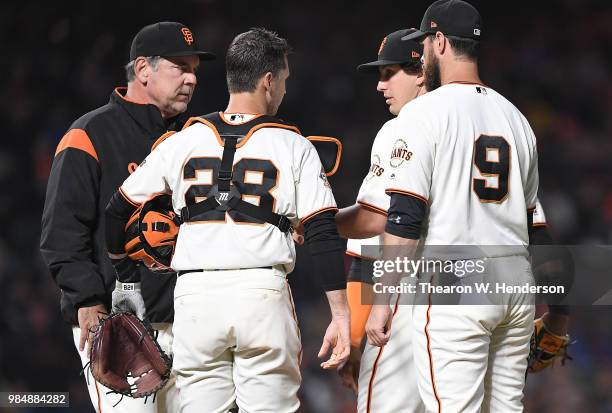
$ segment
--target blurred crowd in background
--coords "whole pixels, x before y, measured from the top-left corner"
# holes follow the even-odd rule
[[[179,21],[191,27],[200,46],[219,55],[216,61],[202,63],[190,112],[195,115],[224,109],[227,99],[224,71],[224,51],[234,36],[254,26],[264,26],[287,38],[295,49],[290,59],[291,75],[279,117],[295,122],[306,135],[338,136],[345,143],[341,167],[331,181],[339,206],[353,204],[360,183],[369,166],[369,148],[379,127],[391,117],[382,97],[376,91],[377,76],[357,75],[355,66],[374,59],[383,36],[400,28],[418,27],[429,0],[376,2],[332,1],[258,3],[193,0],[184,2],[3,2],[0,6],[0,31],[3,41],[0,112],[5,137],[0,142],[0,251],[0,391],[70,391],[71,411],[93,411],[79,373],[81,368],[69,327],[60,319],[59,293],[41,259],[38,247],[41,215],[47,179],[57,143],[73,121],[86,112],[106,103],[113,88],[125,84],[123,66],[127,61],[130,40],[142,26],[162,20]],[[556,1],[471,2],[481,11],[485,25],[480,74],[485,83],[511,100],[529,119],[538,139],[541,198],[556,241],[567,244],[610,244],[612,240],[612,35],[612,8],[609,1],[562,0]],[[525,401],[528,412],[612,412],[612,311],[605,308],[574,307],[571,332],[576,342],[571,348],[574,361],[528,378]],[[353,412],[355,404],[353,395],[341,386],[335,374],[321,370],[316,355],[329,315],[321,292],[312,281],[307,258],[300,249],[297,270],[290,276],[302,330],[304,346],[302,401],[304,413]]]

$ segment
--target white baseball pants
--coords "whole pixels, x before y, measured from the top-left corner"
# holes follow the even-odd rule
[[[183,274],[178,279],[175,290],[174,351],[174,365],[181,402],[181,412],[225,413],[236,402],[241,412],[256,413],[293,413],[300,407],[297,392],[301,382],[299,366],[301,354],[301,345],[298,327],[290,291],[284,272],[277,269],[246,269],[196,272]]]

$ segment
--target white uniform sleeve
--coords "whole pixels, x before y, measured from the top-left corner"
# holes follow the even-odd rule
[[[303,222],[321,212],[328,210],[336,210],[337,208],[333,194],[317,152],[313,145],[305,139],[304,149],[301,154],[298,171],[296,184],[296,209],[298,218]]]
[[[526,118],[522,117],[522,121],[524,124],[524,128],[527,134],[527,140],[529,147],[530,162],[527,171],[527,179],[524,188],[525,202],[528,210],[536,207],[538,189],[539,183],[538,160],[536,141],[535,135]]]
[[[533,213],[533,225],[534,227],[543,226],[547,226],[547,223],[545,214],[542,206],[538,198],[536,201],[536,205],[535,209]]]
[[[386,214],[389,207],[389,196],[385,193],[386,185],[386,175],[390,168],[388,163],[389,159],[390,150],[391,134],[392,129],[390,120],[380,130],[377,135],[372,146],[370,168],[368,173],[361,184],[357,198],[357,203],[363,206]]]
[[[395,139],[389,151],[388,170],[386,184],[386,190],[387,194],[398,193],[414,196],[428,203],[430,193],[436,147],[435,142],[425,129],[422,123],[417,121],[414,117],[405,117],[402,121],[395,124]]]
[[[130,200],[136,204],[140,204],[148,200],[152,195],[160,193],[171,193],[165,176],[166,164],[165,153],[164,148],[166,148],[165,141],[158,147],[152,151],[138,167],[126,180],[122,185],[120,189],[123,194]]]
[[[525,186],[525,201],[528,209],[533,208],[536,206],[539,182],[538,161],[537,152],[534,148],[533,156],[529,167],[526,185]]]

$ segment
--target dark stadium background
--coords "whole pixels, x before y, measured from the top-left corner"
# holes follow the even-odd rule
[[[91,411],[69,327],[60,320],[57,288],[46,271],[38,251],[41,213],[48,174],[56,145],[73,120],[107,101],[113,87],[124,84],[123,66],[126,62],[130,39],[142,26],[160,20],[178,20],[190,26],[201,46],[222,58],[202,65],[190,113],[201,114],[225,108],[224,52],[234,35],[256,25],[276,30],[294,45],[288,91],[278,116],[296,122],[305,134],[340,136],[344,143],[342,166],[331,180],[339,206],[351,205],[367,168],[371,142],[381,124],[391,117],[383,100],[375,90],[376,78],[356,74],[355,65],[374,58],[383,35],[401,28],[418,26],[429,1],[413,1],[238,2],[218,1],[156,2],[3,2],[0,6],[0,29],[2,47],[0,117],[3,127],[0,148],[0,391],[70,391],[71,411]],[[481,71],[484,81],[515,103],[530,121],[537,135],[540,160],[541,198],[557,241],[568,244],[611,244],[612,238],[612,81],[610,77],[612,41],[612,8],[608,1],[562,0],[558,1],[474,1],[485,21]],[[612,412],[612,312],[605,308],[575,307],[571,331],[577,342],[572,347],[574,361],[529,378],[525,392],[528,412]],[[351,394],[340,386],[334,373],[322,372],[315,357],[329,315],[321,294],[312,281],[305,256],[291,278],[298,309],[304,343],[303,412],[351,412],[355,405]]]

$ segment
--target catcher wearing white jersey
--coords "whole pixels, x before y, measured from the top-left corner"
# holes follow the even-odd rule
[[[423,40],[425,80],[429,93],[403,108],[398,117],[395,129],[398,144],[394,154],[407,154],[388,177],[386,191],[391,197],[384,237],[385,259],[400,255],[413,257],[420,239],[425,248],[433,246],[503,246],[479,257],[456,255],[453,260],[482,258],[486,264],[484,272],[499,281],[514,283],[534,283],[526,250],[538,186],[537,155],[535,137],[526,119],[510,102],[481,82],[478,71],[478,51],[483,28],[480,15],[474,7],[462,0],[438,0],[426,10],[419,31],[402,38]],[[413,306],[413,345],[419,391],[427,411],[438,412],[516,412],[524,410],[521,403],[533,324],[533,298],[526,294],[510,293],[500,305],[469,305],[462,301],[457,305],[432,305],[432,294],[424,296],[426,304]],[[388,325],[391,319],[388,292],[377,294],[366,328],[368,339],[374,345],[383,346],[389,339]],[[397,275],[392,269],[385,278],[386,285],[397,283]]]
[[[315,148],[294,126],[274,117],[285,93],[285,82],[289,74],[287,58],[289,48],[285,40],[264,29],[253,29],[237,36],[230,45],[226,58],[227,78],[230,100],[226,111],[192,119],[187,127],[159,144],[113,197],[107,209],[107,242],[116,264],[119,286],[113,297],[114,304],[121,309],[141,311],[142,301],[135,288],[139,280],[133,270],[133,262],[125,259],[124,225],[135,208],[156,193],[171,193],[174,212],[180,212],[182,220],[171,267],[179,272],[175,295],[173,364],[181,397],[181,412],[226,412],[235,400],[241,412],[295,412],[299,407],[297,393],[301,380],[299,366],[301,347],[298,327],[286,276],[293,268],[296,254],[290,228],[301,223],[305,229],[305,240],[330,304],[332,316],[319,356],[333,348],[331,358],[322,364],[322,368],[334,368],[344,364],[349,354],[349,321],[343,270],[342,246],[335,225],[336,204]]]
[[[340,371],[344,384],[358,393],[358,412],[419,412],[424,410],[418,394],[411,345],[411,307],[408,296],[403,296],[401,306],[395,297],[392,301],[394,333],[384,349],[367,343],[362,356],[361,347],[372,298],[372,261],[379,258],[377,248],[381,236],[377,235],[370,239],[348,239],[346,254],[353,257],[347,284],[347,292],[351,309],[351,354],[347,363]],[[384,97],[391,113],[396,116],[403,106],[425,93],[421,66],[422,46],[415,41],[401,41],[401,37],[412,32],[416,29],[403,29],[389,34],[382,40],[376,61],[360,65],[358,72],[380,74],[377,89]],[[340,210],[336,217],[339,231],[345,237],[360,237],[374,229],[381,235],[384,231],[384,225],[390,197],[385,193],[386,174],[392,169],[389,157],[395,137],[391,132],[395,118],[385,124],[378,133],[372,145],[370,169],[360,188],[356,204]],[[402,392],[388,392],[384,390],[391,387],[402,387]]]

